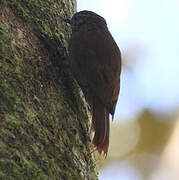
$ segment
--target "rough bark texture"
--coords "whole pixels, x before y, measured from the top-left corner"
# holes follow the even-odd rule
[[[31,179],[96,179],[95,165],[93,159],[87,154],[90,142],[89,131],[89,120],[88,111],[76,83],[70,75],[66,55],[67,40],[70,33],[70,29],[63,21],[64,18],[71,17],[75,10],[75,2],[71,0],[0,0],[0,179]]]

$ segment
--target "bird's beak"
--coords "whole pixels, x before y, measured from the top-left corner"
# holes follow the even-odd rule
[[[63,20],[65,21],[65,22],[69,24],[72,24],[72,19],[68,18]]]

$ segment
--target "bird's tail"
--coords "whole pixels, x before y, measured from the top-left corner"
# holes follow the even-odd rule
[[[95,148],[94,149],[91,153],[97,150],[101,155],[102,151],[106,157],[107,155],[109,143],[109,133],[110,129],[109,122],[109,113],[101,102],[96,98],[94,98],[93,101],[93,111],[92,124],[92,128],[95,132],[95,134],[92,142],[93,142]]]

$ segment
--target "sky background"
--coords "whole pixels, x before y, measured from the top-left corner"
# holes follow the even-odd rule
[[[157,112],[169,114],[179,108],[179,44],[179,0],[152,0],[148,1],[140,0],[77,0],[77,10],[90,10],[95,12],[102,16],[106,19],[109,29],[121,50],[123,59],[123,69],[121,77],[121,90],[115,116],[115,120],[120,123],[125,123],[140,113],[145,108],[151,109]],[[118,162],[113,162],[103,170],[101,171],[99,176],[100,180],[139,180],[143,179],[137,168],[132,164],[127,161]],[[157,156],[151,156],[147,157],[154,160],[158,158]]]
[[[121,50],[123,58],[123,63],[128,65],[127,69],[123,70],[121,80],[121,88],[120,99],[116,113],[116,117],[120,116],[124,117],[133,115],[134,113],[138,113],[143,107],[147,107],[159,111],[165,112],[166,110],[176,108],[179,104],[179,85],[178,81],[179,75],[179,23],[178,19],[179,17],[179,2],[176,0],[153,0],[149,1],[137,0],[89,0],[91,1],[83,0],[77,0],[77,7],[78,11],[88,9],[86,10],[91,10],[103,16],[107,20],[108,27]]]

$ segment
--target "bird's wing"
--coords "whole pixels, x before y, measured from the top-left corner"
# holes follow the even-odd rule
[[[73,49],[71,49],[73,59],[72,64],[72,68],[75,74],[77,80],[78,78],[79,84],[87,85],[87,88],[91,89],[96,97],[100,99],[100,100],[105,106],[109,112],[113,115],[114,113],[120,87],[121,58],[120,51],[114,40],[109,32],[91,31],[86,34],[81,34],[81,37],[77,36],[72,38],[72,45]]]

